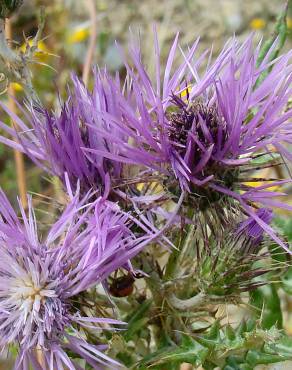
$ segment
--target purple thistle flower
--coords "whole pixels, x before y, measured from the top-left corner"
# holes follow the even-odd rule
[[[237,235],[241,235],[243,234],[245,238],[250,240],[250,243],[252,247],[258,248],[263,239],[264,232],[262,227],[255,221],[253,217],[248,217],[248,218],[240,223],[238,229],[237,228],[236,233]],[[273,217],[273,213],[270,209],[262,208],[255,212],[258,217],[266,224],[269,226],[272,221]]]
[[[65,185],[65,173],[67,173],[71,184],[76,187],[78,180],[80,181],[81,190],[83,194],[92,188],[107,192],[110,187],[110,180],[114,181],[119,179],[121,175],[121,164],[110,160],[98,154],[92,154],[89,158],[82,148],[86,148],[90,151],[108,151],[114,154],[116,150],[110,141],[99,136],[98,130],[109,131],[118,138],[119,134],[113,126],[109,127],[106,120],[100,118],[97,112],[101,111],[121,120],[119,105],[113,100],[114,90],[119,88],[118,78],[112,80],[105,72],[95,71],[95,83],[93,93],[89,92],[77,78],[73,77],[74,92],[69,94],[69,98],[62,106],[59,114],[51,112],[41,107],[35,106],[28,107],[28,113],[18,104],[19,108],[26,118],[26,123],[9,110],[5,105],[1,104],[2,107],[14,121],[19,128],[18,132],[0,121],[0,127],[10,135],[14,141],[0,136],[0,141],[17,149],[27,154],[37,165],[51,174],[59,177]]]
[[[207,228],[205,224],[201,229],[199,233],[194,233],[194,241],[196,260],[189,259],[189,263],[195,266],[194,272],[192,276],[199,288],[198,290],[207,294],[220,296],[225,300],[230,297],[234,297],[244,291],[251,291],[268,283],[268,278],[254,279],[261,277],[270,272],[275,268],[274,260],[270,258],[268,250],[269,246],[273,244],[270,238],[264,239],[264,230],[250,217],[245,217],[239,209],[234,209],[234,212],[226,212],[224,219],[218,222],[218,218],[211,219]],[[256,213],[260,219],[264,220],[269,225],[272,219],[272,213],[266,209],[259,209]],[[257,264],[256,261],[261,261],[261,264]]]
[[[275,199],[286,193],[270,191],[271,187],[282,185],[292,180],[264,179],[265,185],[251,187],[246,183],[260,180],[253,177],[254,171],[275,164],[275,156],[290,161],[292,157],[285,144],[292,144],[292,108],[285,111],[291,92],[291,66],[289,62],[291,52],[282,56],[271,62],[270,57],[277,40],[259,66],[257,62],[261,44],[254,49],[251,36],[241,45],[234,39],[225,46],[213,64],[207,50],[195,59],[199,39],[185,53],[180,49],[183,59],[182,63],[173,71],[173,66],[178,43],[178,34],[171,47],[164,71],[160,64],[160,53],[157,36],[155,32],[156,79],[153,83],[143,64],[139,47],[135,43],[130,49],[132,65],[125,62],[128,73],[125,88],[121,88],[119,79],[113,80],[104,72],[96,72],[94,93],[90,94],[78,80],[74,78],[75,92],[63,108],[60,116],[38,111],[32,107],[28,125],[3,107],[22,130],[18,134],[0,121],[0,127],[20,142],[0,137],[0,141],[25,152],[38,164],[64,180],[64,172],[68,173],[71,183],[75,184],[80,180],[83,193],[92,187],[100,189],[106,194],[120,184],[124,176],[123,165],[128,164],[146,167],[149,175],[160,174],[166,188],[176,195],[188,193],[188,201],[192,201],[193,207],[203,211],[211,205],[220,210],[230,197],[237,202],[245,213],[252,217],[274,240],[285,248],[285,244],[278,238],[271,227],[258,217],[254,209],[259,205],[268,208],[276,207],[292,210],[291,206]],[[258,86],[257,82],[262,73],[269,69],[269,75]],[[260,166],[256,161],[265,156],[270,159]],[[201,77],[199,71],[205,63],[207,67]],[[142,178],[146,179],[148,173],[144,170]]]
[[[5,195],[0,190],[0,344],[2,349],[12,344],[19,344],[19,355],[15,365],[16,369],[29,369],[30,364],[34,369],[50,368],[55,369],[81,369],[66,353],[66,349],[74,352],[92,366],[97,369],[105,365],[116,368],[119,364],[103,353],[104,346],[88,343],[84,334],[86,328],[101,330],[105,327],[110,330],[109,324],[124,324],[116,320],[91,316],[76,304],[78,294],[103,281],[116,269],[126,264],[147,242],[148,236],[135,237],[130,229],[131,222],[127,215],[121,212],[117,205],[100,198],[88,204],[89,195],[79,201],[78,194],[74,196],[59,219],[51,228],[46,238],[39,240],[36,221],[30,198],[29,202],[28,217],[21,206],[22,223],[18,218]]]
[[[143,64],[139,46],[135,45],[129,49],[133,66],[126,65],[131,80],[132,105],[120,103],[123,121],[112,118],[102,112],[98,113],[124,135],[129,137],[123,143],[113,135],[104,134],[104,138],[116,143],[119,147],[119,153],[114,155],[108,152],[97,152],[109,159],[148,167],[150,172],[159,171],[165,179],[165,186],[177,195],[182,191],[190,194],[188,200],[192,199],[194,207],[202,211],[211,205],[216,207],[219,200],[235,199],[245,213],[252,217],[276,242],[287,248],[265,221],[259,218],[254,210],[254,205],[259,204],[267,208],[276,207],[292,210],[291,206],[274,199],[286,193],[270,191],[270,187],[282,185],[292,180],[262,179],[254,179],[254,171],[271,165],[275,166],[275,156],[290,161],[292,157],[285,144],[292,144],[292,109],[285,110],[291,94],[292,68],[289,62],[291,52],[270,62],[269,57],[276,46],[276,41],[261,63],[257,64],[261,43],[254,49],[251,36],[240,46],[235,39],[227,43],[213,64],[207,59],[205,73],[200,77],[199,70],[208,55],[207,51],[195,60],[194,56],[198,45],[198,39],[186,54],[180,49],[183,59],[182,64],[172,72],[172,68],[178,43],[178,34],[170,50],[164,71],[161,69],[159,45],[155,33],[156,79],[153,83]],[[257,82],[263,71],[272,68],[268,75],[258,87]],[[267,181],[264,185],[253,187],[246,185],[250,181]],[[264,156],[269,157],[268,162],[260,165],[255,161]]]

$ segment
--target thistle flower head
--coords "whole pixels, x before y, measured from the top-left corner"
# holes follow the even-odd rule
[[[91,188],[98,189],[103,194],[109,190],[111,181],[119,180],[121,173],[121,164],[107,159],[98,152],[108,151],[114,154],[116,149],[111,142],[99,136],[98,131],[102,129],[104,133],[109,130],[118,137],[119,133],[96,113],[100,111],[119,119],[120,115],[118,105],[113,98],[113,91],[118,88],[118,80],[113,80],[104,72],[95,70],[95,85],[92,93],[89,92],[76,76],[72,76],[73,92],[69,92],[68,100],[60,108],[60,112],[53,112],[39,106],[30,106],[26,112],[18,105],[26,118],[27,123],[20,119],[4,105],[1,106],[15,122],[18,127],[17,131],[0,122],[0,126],[16,140],[14,141],[1,137],[1,141],[27,154],[35,164],[51,174],[59,177],[65,186],[65,172],[69,177],[70,183],[76,188],[78,180],[80,182],[81,192],[85,195]],[[88,152],[97,151],[89,157]],[[84,148],[89,151],[85,153]]]
[[[75,195],[60,218],[51,228],[46,238],[39,240],[36,221],[30,199],[28,217],[21,206],[22,223],[18,218],[2,191],[0,197],[0,344],[2,348],[11,344],[19,344],[19,355],[16,368],[27,368],[28,361],[35,369],[46,368],[62,369],[66,368],[75,369],[74,362],[66,355],[66,349],[75,352],[77,356],[85,359],[87,363],[96,368],[100,365],[118,366],[117,362],[107,357],[102,351],[102,347],[90,344],[87,340],[86,329],[99,330],[105,327],[109,329],[109,324],[123,324],[119,321],[109,318],[97,317],[94,308],[84,310],[78,302],[79,294],[107,278],[113,271],[122,266],[139,251],[146,238],[135,237],[131,231],[128,217],[119,210],[117,206],[100,198],[90,204],[87,197],[80,200]],[[41,360],[37,357],[41,352]]]
[[[256,214],[255,210],[259,207],[271,208],[276,207],[292,210],[291,206],[274,199],[286,193],[271,191],[272,187],[284,185],[292,179],[257,178],[257,171],[270,166],[283,166],[283,160],[290,161],[292,157],[286,146],[292,143],[292,108],[286,108],[291,92],[291,52],[270,62],[271,53],[277,46],[277,40],[262,61],[258,62],[261,44],[254,48],[251,36],[242,45],[235,39],[228,42],[212,64],[208,50],[196,59],[198,40],[185,53],[181,48],[182,62],[175,70],[173,66],[178,44],[178,34],[173,42],[164,70],[161,65],[159,45],[155,34],[156,79],[153,83],[143,63],[139,46],[135,44],[130,48],[131,64],[125,62],[128,74],[125,85],[122,89],[118,78],[113,80],[104,72],[96,71],[94,92],[90,94],[79,81],[74,78],[75,92],[64,106],[60,116],[32,109],[29,126],[9,112],[22,131],[18,134],[0,121],[0,126],[11,135],[18,139],[19,143],[0,137],[0,141],[26,152],[35,162],[63,180],[65,170],[74,185],[80,179],[83,193],[92,187],[99,189],[106,195],[111,190],[110,185],[120,186],[125,175],[124,164],[138,165],[146,171],[140,171],[140,182],[148,181],[147,176],[160,174],[165,190],[178,197],[183,192],[188,193],[187,199],[197,211],[203,211],[211,206],[220,211],[229,198],[240,206],[242,211],[250,216],[278,243],[287,250],[286,245],[278,238],[272,228]],[[257,183],[261,181],[265,184],[258,186],[249,186],[251,182]],[[270,72],[260,84],[262,73]],[[203,63],[207,65],[205,71],[200,75]],[[258,159],[265,159],[259,165]]]
[[[131,81],[132,104],[121,106],[122,121],[117,121],[107,116],[109,122],[128,137],[128,141],[120,142],[112,135],[111,140],[119,145],[119,152],[114,159],[119,162],[132,163],[148,168],[150,173],[158,171],[165,180],[165,188],[177,195],[183,191],[189,193],[188,201],[192,201],[193,207],[201,211],[211,206],[222,208],[228,198],[232,199],[279,243],[285,248],[285,244],[280,241],[266,222],[258,218],[254,210],[259,205],[267,208],[276,207],[292,210],[291,206],[273,199],[285,193],[269,191],[272,186],[280,186],[292,180],[278,179],[257,179],[256,171],[268,166],[283,165],[283,159],[290,161],[292,157],[286,146],[292,143],[291,125],[292,109],[285,110],[291,93],[292,70],[289,61],[292,53],[285,54],[271,62],[270,54],[276,46],[276,42],[263,60],[257,63],[261,44],[254,48],[251,36],[241,45],[235,39],[226,44],[217,59],[212,63],[207,59],[208,51],[195,59],[198,41],[185,52],[180,49],[184,61],[174,70],[173,64],[178,43],[178,35],[174,40],[164,70],[161,65],[158,41],[155,34],[156,79],[153,83],[143,63],[139,46],[135,45],[130,48],[132,66],[126,65]],[[252,187],[246,183],[264,181],[264,185]],[[206,62],[206,71],[200,76],[201,65]],[[268,71],[267,77],[259,84],[262,73]],[[265,162],[258,165],[258,158],[264,158]],[[114,158],[105,153],[108,158]]]
[[[267,283],[264,275],[268,272],[273,270],[273,262],[265,248],[271,244],[271,240],[259,226],[252,217],[247,217],[238,223],[238,218],[243,216],[229,214],[226,219],[226,223],[220,225],[215,221],[213,225],[209,230],[203,231],[199,236],[196,243],[196,253],[197,257],[194,277],[199,290],[209,294],[214,294],[225,298],[229,296],[233,297],[244,291],[249,291]],[[256,213],[259,218],[269,224],[272,220],[272,213],[266,209],[260,209]],[[261,267],[257,266],[255,262],[260,260],[265,261],[265,265]],[[254,279],[260,277],[261,279]]]

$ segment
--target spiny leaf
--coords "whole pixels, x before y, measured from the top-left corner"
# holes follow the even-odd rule
[[[232,326],[228,324],[224,329],[225,334],[227,339],[231,341],[235,340],[236,336],[236,332],[235,331],[232,327]]]
[[[250,350],[247,354],[246,358],[246,362],[252,366],[254,367],[260,364],[269,364],[283,361],[288,360],[292,357],[290,356],[285,356],[277,354],[261,353],[263,352],[252,350]]]
[[[151,366],[155,366],[163,364],[172,364],[176,363],[180,364],[186,362],[198,366],[204,362],[208,354],[209,350],[187,335],[182,335],[182,341],[181,346],[171,346],[160,350],[144,359],[141,363],[141,365],[146,365]]]
[[[201,365],[209,369],[213,369],[215,365],[223,369],[253,369],[253,363],[267,363],[267,361],[273,362],[277,359],[279,361],[292,357],[289,352],[288,343],[277,341],[282,335],[274,326],[269,330],[261,330],[254,320],[248,320],[235,329],[228,325],[221,329],[218,320],[205,334],[188,336],[187,334],[182,335],[180,345],[173,345],[165,346],[154,353],[144,358],[140,365],[155,369],[160,366],[166,365],[160,369],[168,369],[170,365],[187,362],[197,366]],[[247,355],[249,356],[247,361]],[[230,367],[224,367],[225,365]]]

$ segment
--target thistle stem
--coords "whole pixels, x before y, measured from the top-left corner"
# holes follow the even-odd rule
[[[199,306],[200,306],[206,302],[206,296],[204,293],[200,292],[195,296],[188,299],[180,299],[176,297],[174,293],[170,294],[168,297],[168,301],[171,305],[173,307],[181,311],[184,311],[195,308]]]
[[[85,86],[87,86],[91,67],[94,56],[94,54],[96,43],[97,33],[96,14],[96,10],[95,1],[91,0],[86,0],[85,4],[87,6],[91,21],[90,33],[90,37],[88,47],[84,64],[82,78],[84,82]]]
[[[167,280],[174,278],[176,274],[177,268],[177,267],[182,259],[181,258],[181,253],[185,253],[185,252],[193,242],[194,238],[195,225],[189,225],[187,234],[186,235],[182,241],[180,235],[178,238],[178,242],[179,246],[177,250],[172,251],[171,255],[169,257],[166,267],[164,279]]]
[[[18,189],[22,205],[26,210],[27,206],[27,191],[25,171],[25,167],[23,155],[20,151],[14,149],[14,156],[16,168],[17,179]],[[8,105],[11,111],[16,114],[17,108],[16,110],[16,105],[14,100],[15,96],[15,91],[10,83],[8,90],[9,97],[8,95]],[[9,19],[7,19],[6,24],[6,35],[8,39],[12,39],[12,30],[11,23]],[[18,130],[16,123],[12,122],[13,126]],[[14,52],[9,48],[6,49],[14,55]],[[2,37],[2,33],[0,33],[0,37]],[[17,54],[16,57],[17,59]]]
[[[0,55],[6,63],[19,63],[22,61],[21,60],[17,54],[8,46],[6,39],[5,26],[5,20],[1,19],[0,20]],[[6,27],[10,27],[7,24],[9,24],[9,23],[8,19],[6,25]],[[8,34],[10,32],[6,30]]]

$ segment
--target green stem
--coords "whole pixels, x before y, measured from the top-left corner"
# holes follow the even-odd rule
[[[275,26],[274,32],[271,38],[264,43],[259,54],[257,62],[257,66],[259,67],[276,40],[278,37],[278,44],[271,53],[269,61],[272,61],[278,57],[279,53],[284,45],[286,40],[287,34],[287,15],[289,6],[292,2],[291,0],[288,0],[285,7],[284,11],[280,15]],[[263,71],[257,80],[255,86],[258,87],[267,76],[270,72],[273,66]]]
[[[175,296],[173,293],[168,296],[168,301],[171,305],[172,307],[177,309],[181,311],[185,311],[199,307],[206,303],[206,295],[203,293],[199,293],[195,296],[188,299],[180,299]]]
[[[166,267],[164,276],[164,280],[170,280],[175,277],[176,273],[178,269],[179,262],[181,261],[181,253],[183,253],[193,244],[195,227],[194,225],[188,225],[187,228],[187,232],[184,238],[181,237],[181,235],[178,235],[176,243],[177,243],[178,247],[176,250],[173,250],[169,257]],[[189,218],[192,219],[194,213],[193,209],[190,213]]]

